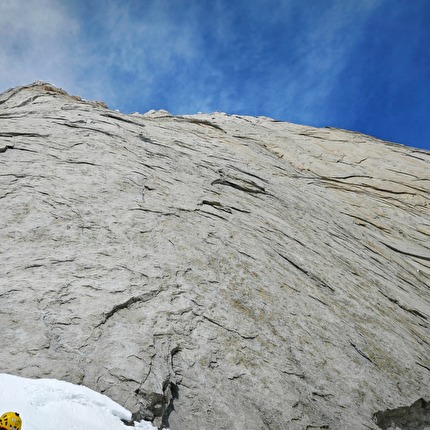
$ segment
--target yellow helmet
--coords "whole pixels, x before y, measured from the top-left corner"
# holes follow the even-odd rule
[[[22,422],[22,421],[18,413],[14,412],[5,412],[0,418],[0,428],[4,428],[7,430],[21,430]]]

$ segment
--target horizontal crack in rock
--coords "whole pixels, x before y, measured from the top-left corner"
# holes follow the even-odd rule
[[[227,186],[243,191],[250,194],[267,194],[264,187],[258,185],[252,181],[247,181],[238,179],[234,180],[222,179],[217,179],[210,184],[213,185],[217,185],[215,184]]]
[[[134,304],[140,302],[146,302],[152,299],[158,295],[161,291],[161,289],[159,290],[143,294],[138,296],[132,297],[127,300],[126,301],[115,306],[109,311],[105,313],[103,318],[101,322],[94,327],[97,328],[104,324],[114,315],[121,310],[125,309]]]
[[[391,297],[387,295],[381,291],[381,294],[385,297],[390,301],[398,306],[405,311],[410,313],[416,316],[418,316],[425,320],[429,319],[426,316],[417,310],[409,308],[406,306],[401,304],[398,300]]]
[[[241,338],[246,339],[254,339],[259,336],[257,335],[259,334],[245,335],[242,334],[236,330],[226,327],[218,322],[211,318],[206,316],[207,315],[202,315],[202,317],[206,320],[219,327],[227,331],[235,334],[240,336]]]

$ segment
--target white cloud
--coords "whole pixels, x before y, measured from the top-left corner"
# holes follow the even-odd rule
[[[169,102],[169,106],[156,106],[184,112],[223,109],[232,112],[236,110],[247,111],[264,110],[266,114],[276,117],[285,117],[287,105],[302,113],[301,121],[310,121],[316,106],[318,110],[329,97],[345,64],[345,60],[360,31],[357,24],[374,11],[383,0],[335,1],[321,13],[320,3],[306,2],[295,7],[292,1],[267,0],[253,3],[245,2],[234,10],[227,2],[214,0],[210,3],[211,19],[206,15],[205,3],[197,0],[189,1],[186,9],[177,2],[162,0],[140,2],[104,0],[103,8],[83,10],[87,2],[66,3],[59,0],[15,0],[10,2],[0,2],[0,40],[6,42],[0,44],[0,90],[40,79],[49,81],[85,98],[103,99],[112,107],[121,107],[138,94],[148,105],[155,104],[160,96]],[[266,57],[268,42],[258,25],[293,26],[292,15],[299,10],[303,20],[302,26],[297,34],[292,34],[293,40],[279,40],[280,44],[291,44],[291,58]],[[250,20],[249,34],[241,34],[242,19]],[[203,38],[209,22],[212,46]],[[257,71],[246,83],[241,75],[245,78],[252,67]]]
[[[124,104],[124,100],[135,97],[138,92],[143,97],[150,98],[166,84],[167,75],[172,79],[183,72],[177,64],[187,64],[194,61],[198,36],[191,25],[187,25],[177,20],[171,2],[160,0],[142,3],[107,1],[103,9],[92,18],[93,23],[99,30],[97,37],[85,37],[86,55],[93,67],[85,76],[86,83],[82,83],[83,94],[94,92],[93,82],[104,82],[111,86],[111,90],[108,94],[105,87],[98,97],[105,97],[116,105]],[[193,10],[192,4],[188,11],[192,16]]]
[[[29,83],[36,80],[45,80],[87,98],[107,99],[118,103],[128,93],[153,86],[161,73],[168,73],[173,69],[177,58],[190,58],[193,53],[192,36],[187,28],[180,28],[180,23],[176,23],[165,14],[169,9],[169,3],[162,1],[147,4],[144,16],[137,20],[133,13],[131,7],[134,3],[127,2],[105,1],[102,8],[93,9],[94,16],[88,16],[87,11],[82,11],[81,18],[77,18],[76,10],[59,0],[15,0],[10,2],[0,2],[0,92],[9,87]],[[86,7],[85,2],[72,5],[78,8]],[[133,75],[129,86],[127,73]]]
[[[79,24],[68,16],[59,2],[52,0],[15,0],[10,2],[0,2],[0,41],[0,79],[2,90],[10,86],[27,83],[39,79],[57,82],[66,82],[73,78],[74,54],[74,45],[76,44],[79,31]]]

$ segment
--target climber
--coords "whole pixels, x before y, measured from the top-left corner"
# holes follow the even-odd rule
[[[22,421],[18,413],[16,412],[5,412],[0,418],[0,429],[3,430],[21,430],[22,425]]]

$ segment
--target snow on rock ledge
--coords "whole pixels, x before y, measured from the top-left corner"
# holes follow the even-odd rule
[[[106,396],[95,392],[84,386],[79,386],[66,382],[53,379],[29,379],[7,374],[0,374],[0,414],[9,411],[15,411],[19,413],[23,421],[23,430],[75,430],[80,429],[103,430],[125,430],[131,428],[122,422],[131,422],[131,413]],[[135,427],[144,430],[152,430],[156,429],[149,423],[143,422],[135,423]]]

